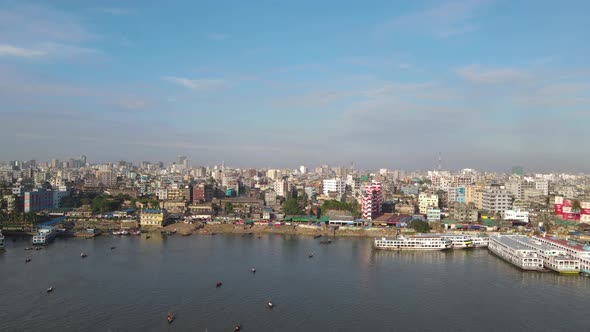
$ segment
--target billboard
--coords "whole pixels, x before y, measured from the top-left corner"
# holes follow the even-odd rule
[[[588,215],[584,214],[580,216],[580,222],[589,223],[590,223],[590,215]]]
[[[566,207],[571,207],[573,202],[571,201],[573,200],[568,199],[564,199],[563,202],[563,206]]]
[[[590,202],[588,201],[584,201],[586,202],[580,202],[580,205],[582,209],[590,209]]]
[[[571,206],[563,206],[562,208],[562,212],[565,213],[572,213],[573,211]]]
[[[558,205],[563,205],[563,197],[557,196],[555,196],[555,204]]]

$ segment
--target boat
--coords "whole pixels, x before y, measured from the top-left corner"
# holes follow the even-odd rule
[[[274,306],[273,302],[269,300],[267,304],[269,308],[273,308]]]
[[[252,268],[251,271],[252,273],[256,273],[256,269],[254,268]]]
[[[330,239],[326,239],[328,240],[322,240],[321,239],[320,244],[331,244],[332,242],[332,240]]]
[[[452,243],[452,248],[455,249],[462,249],[473,248],[474,246],[473,241],[471,236],[464,235],[460,234],[440,234],[440,235],[443,239],[447,239],[451,241]]]
[[[168,313],[167,317],[167,321],[169,324],[173,322],[175,318],[175,316],[170,313]]]
[[[33,249],[37,250],[36,251],[42,250],[42,247],[37,247]]]
[[[35,248],[31,247],[25,247],[24,250],[29,251],[27,250],[32,250]]]
[[[234,329],[234,331],[240,331],[241,329],[241,325],[239,324],[237,324]]]
[[[313,253],[309,253],[308,257],[311,258],[314,256]]]
[[[149,235],[147,235],[146,238],[147,239],[151,238],[151,236]]]
[[[441,237],[442,236],[427,236],[407,237],[399,236],[393,239],[379,238],[374,240],[374,248],[382,250],[419,250],[424,251],[443,250],[452,249],[452,241]]]
[[[46,292],[49,293],[50,293],[55,289],[51,286],[48,288],[47,288]]]
[[[488,250],[497,256],[523,270],[528,271],[545,271],[542,257],[538,254],[536,250],[528,248],[516,240],[514,235],[499,235],[490,237]]]
[[[25,258],[25,263],[31,262],[31,258],[27,258],[26,260]]]
[[[562,274],[580,274],[580,260],[570,255],[565,251],[541,242],[537,239],[524,236],[515,236],[514,239],[525,247],[538,251],[537,252],[542,258],[544,267]]]
[[[323,236],[320,234],[316,235],[315,234],[314,238],[319,238]]]
[[[217,289],[218,288],[222,286],[222,282],[217,282],[216,285]]]
[[[141,235],[141,230],[135,230],[137,231],[132,231],[131,234],[134,235]]]
[[[110,250],[112,250],[116,249],[116,246],[112,246],[114,247],[110,247]]]
[[[580,264],[580,272],[583,274],[590,274],[590,245],[571,241],[562,240],[552,236],[536,236],[533,238],[539,241],[539,242],[547,244],[557,249],[565,251],[568,254],[579,260]]]
[[[0,229],[0,250],[4,250],[5,238],[2,233]]]
[[[40,228],[37,235],[33,236],[32,244],[35,245],[45,245],[49,243],[54,240],[57,234],[57,232],[55,227],[47,227],[43,228]]]
[[[121,231],[114,231],[113,230],[112,235],[121,235],[122,234]]]
[[[481,236],[474,236],[472,237],[473,247],[476,248],[487,248],[489,244],[489,237]]]
[[[82,252],[80,256],[82,257],[80,258],[86,258],[87,256],[87,254],[83,253]]]

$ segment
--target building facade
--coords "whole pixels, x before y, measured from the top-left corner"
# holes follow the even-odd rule
[[[418,195],[418,199],[419,213],[425,215],[426,215],[428,211],[428,209],[433,208],[438,208],[439,206],[439,200],[438,195],[432,194],[422,193]]]
[[[510,193],[505,186],[493,185],[485,188],[483,192],[482,200],[483,206],[483,210],[494,213],[502,213],[506,210],[512,209],[512,198]]]
[[[164,211],[160,210],[145,209],[141,211],[140,218],[140,225],[143,226],[158,226],[158,227],[162,226],[162,225],[164,221]]]
[[[365,187],[365,193],[363,194],[361,207],[362,217],[363,219],[372,220],[377,217],[381,214],[382,196],[382,188],[380,183],[374,180],[371,185]]]
[[[331,192],[337,192],[340,196],[344,193],[346,186],[345,182],[341,179],[339,178],[335,178],[333,179],[329,179],[323,180],[323,195],[327,195]]]

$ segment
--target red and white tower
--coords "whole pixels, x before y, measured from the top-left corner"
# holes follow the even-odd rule
[[[362,218],[370,220],[379,216],[381,212],[382,198],[382,190],[380,182],[374,181],[370,186],[365,187],[365,192],[362,198]]]

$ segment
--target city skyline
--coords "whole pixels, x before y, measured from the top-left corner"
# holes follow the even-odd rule
[[[379,2],[371,4],[297,2],[292,4],[234,4],[229,8],[220,4],[176,1],[165,7],[128,1],[75,2],[66,0],[49,3],[41,1],[8,1],[0,3],[0,148],[2,160],[47,160],[87,154],[93,162],[128,160],[175,160],[180,154],[206,166],[222,162],[241,167],[292,167],[323,164],[349,166],[352,161],[359,168],[436,169],[440,153],[444,169],[468,168],[508,172],[514,164],[531,171],[590,172],[590,155],[583,153],[590,140],[584,125],[590,118],[588,107],[590,100],[590,48],[582,42],[590,26],[585,17],[590,4],[576,0],[558,6],[548,1],[515,3],[507,1],[430,1],[402,4]]]

